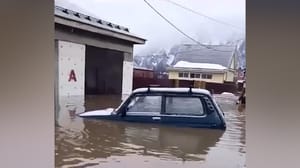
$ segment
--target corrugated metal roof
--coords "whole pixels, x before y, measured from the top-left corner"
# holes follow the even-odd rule
[[[177,51],[177,55],[175,52],[175,61],[172,63],[175,64],[180,61],[186,61],[194,63],[204,63],[219,64],[226,67],[229,67],[232,58],[234,54],[235,48],[235,46],[229,45],[218,45],[210,46],[216,50],[209,49],[198,45],[188,46],[183,45],[179,47],[179,51]]]
[[[138,38],[145,41],[146,40],[131,33],[130,32],[128,28],[112,23],[107,21],[90,16],[84,14],[68,9],[59,6],[55,6],[55,16],[60,17],[64,19],[70,20],[82,23],[101,29],[103,29],[129,36],[133,37]]]

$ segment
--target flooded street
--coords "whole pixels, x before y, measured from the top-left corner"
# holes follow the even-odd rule
[[[240,168],[245,167],[245,111],[239,112],[235,103],[236,97],[228,95],[215,95],[216,100],[224,111],[227,123],[227,127],[226,131],[206,129],[186,128],[149,124],[142,124],[112,121],[82,119],[75,115],[86,110],[91,110],[110,107],[116,108],[120,103],[121,96],[92,96],[86,97],[85,103],[81,97],[63,98],[59,98],[60,105],[56,113],[56,128],[55,139],[56,146],[55,151],[56,167],[61,168],[91,167],[100,168],[107,168],[111,167],[116,168],[136,168],[140,167],[147,168],[154,167],[175,168],[179,167],[194,168],[198,167],[205,168]]]

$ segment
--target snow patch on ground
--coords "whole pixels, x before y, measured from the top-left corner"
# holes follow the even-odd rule
[[[221,95],[236,96],[232,93],[228,92],[222,92]]]

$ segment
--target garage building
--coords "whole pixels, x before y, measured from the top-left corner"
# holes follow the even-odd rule
[[[55,38],[56,60],[57,62],[55,87],[56,97],[67,96],[79,96],[83,97],[87,95],[115,94],[120,95],[122,99],[129,95],[132,90],[133,68],[133,46],[136,44],[144,44],[146,40],[131,33],[128,28],[99,19],[64,8],[56,6],[55,9]]]

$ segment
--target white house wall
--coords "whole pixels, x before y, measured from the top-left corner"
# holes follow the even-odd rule
[[[232,58],[230,64],[230,69],[235,69],[235,62],[234,58]]]
[[[226,77],[225,81],[230,82],[234,82],[234,77],[235,75],[234,71],[227,71],[226,73]]]
[[[224,83],[224,81],[226,78],[226,73],[209,73],[212,75],[212,79],[195,78],[186,77],[188,78],[179,77],[179,72],[177,71],[169,71],[169,79],[183,80],[196,81],[203,81],[213,83]],[[203,73],[198,72],[201,74]],[[186,72],[188,72],[187,70]],[[190,71],[189,73],[191,73]]]

